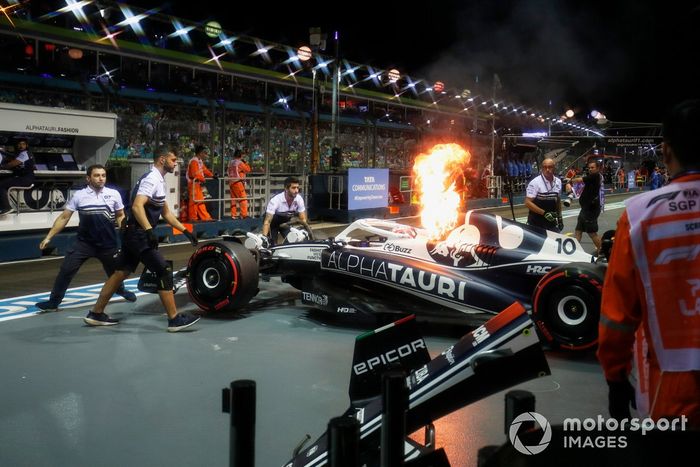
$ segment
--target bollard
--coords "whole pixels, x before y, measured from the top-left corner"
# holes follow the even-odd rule
[[[224,388],[222,392],[222,411],[230,414],[230,455],[229,466],[234,467],[254,467],[255,452],[256,386],[255,380],[238,380],[231,382],[230,388]]]
[[[404,371],[398,370],[388,371],[382,375],[382,420],[380,454],[380,467],[399,467],[404,465],[404,446],[406,434],[406,411],[408,404],[408,390],[406,384],[406,375]]]
[[[526,412],[533,412],[535,409],[535,396],[531,392],[522,390],[512,390],[505,394],[505,422],[504,427],[506,436],[509,434],[510,427],[514,419],[519,415]],[[535,427],[533,422],[526,422],[521,425],[521,430],[525,431]]]
[[[335,417],[330,420],[328,426],[328,451],[329,467],[359,467],[359,446],[360,424],[356,417],[345,417]]]

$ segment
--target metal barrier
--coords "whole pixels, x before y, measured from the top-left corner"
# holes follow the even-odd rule
[[[337,204],[336,209],[340,209],[341,205],[341,199],[344,192],[344,177],[341,175],[329,175],[328,179],[329,199],[329,208],[334,208],[334,195],[337,200]]]
[[[230,208],[233,201],[248,200],[248,212],[250,217],[258,217],[264,215],[268,202],[272,195],[282,191],[284,188],[284,181],[289,175],[271,175],[257,174],[249,175],[244,178],[220,177],[217,179],[209,178],[205,180],[217,180],[219,193],[226,195],[215,198],[213,197],[195,201],[196,204],[205,203],[218,203],[218,221],[223,217],[227,217],[230,212]],[[246,184],[246,192],[247,196],[244,198],[232,198],[230,191],[230,182],[240,180],[244,180]],[[295,175],[300,181],[300,191],[306,203],[308,197],[308,177],[299,175]]]

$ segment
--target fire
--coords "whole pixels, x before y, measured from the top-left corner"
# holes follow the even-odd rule
[[[433,147],[429,153],[417,156],[413,167],[414,185],[421,207],[421,219],[422,225],[434,239],[441,238],[456,226],[459,214],[460,196],[456,189],[456,179],[462,176],[464,167],[470,162],[471,154],[457,144],[440,144]]]

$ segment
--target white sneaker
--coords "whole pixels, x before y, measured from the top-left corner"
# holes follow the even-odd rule
[[[562,200],[562,204],[567,208],[571,206],[573,195],[569,194],[569,195],[563,198]]]

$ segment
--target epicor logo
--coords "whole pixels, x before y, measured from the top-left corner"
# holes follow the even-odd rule
[[[533,455],[538,454],[548,447],[552,437],[552,430],[550,425],[546,418],[540,414],[535,412],[525,412],[516,417],[511,424],[509,431],[509,438],[515,449],[519,452],[528,455]],[[523,422],[536,422],[544,432],[538,444],[527,446],[522,443],[518,436],[518,432]]]

